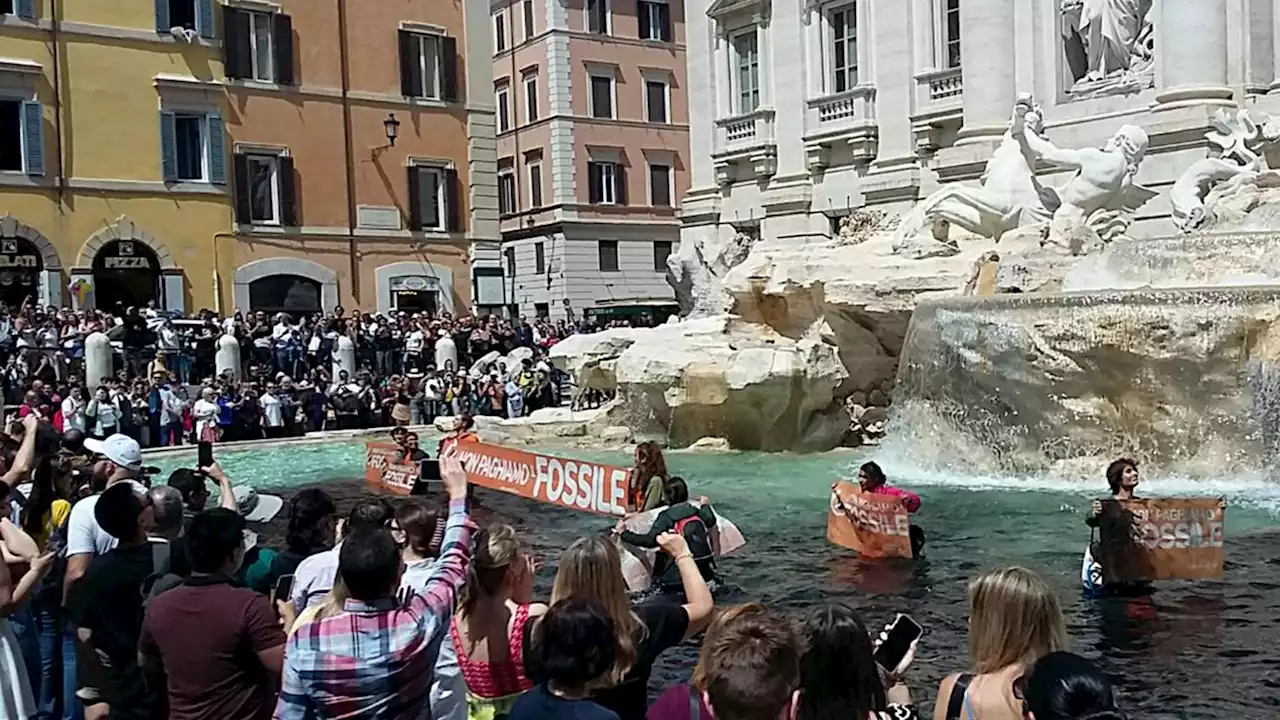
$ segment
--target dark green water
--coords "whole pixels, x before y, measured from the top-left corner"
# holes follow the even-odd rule
[[[1261,479],[1207,484],[1156,478],[1143,487],[1150,494],[1226,495],[1229,499],[1226,579],[1220,583],[1165,583],[1151,600],[1084,600],[1078,584],[1081,554],[1089,535],[1080,514],[1099,489],[1041,482],[1034,478],[978,478],[907,472],[882,459],[891,482],[919,492],[925,504],[914,520],[929,534],[925,560],[912,564],[867,563],[824,540],[829,484],[870,455],[838,452],[806,456],[739,453],[720,455],[669,454],[670,471],[687,479],[694,494],[708,494],[720,512],[735,521],[749,541],[747,548],[721,563],[729,586],[717,602],[762,600],[797,616],[815,604],[839,598],[861,609],[869,623],[888,622],[897,611],[910,614],[927,629],[909,679],[923,715],[931,709],[939,679],[966,666],[966,583],[976,572],[1015,563],[1039,570],[1061,594],[1076,652],[1097,658],[1119,682],[1127,709],[1137,718],[1280,718],[1280,529],[1280,488]],[[236,482],[283,490],[322,483],[345,501],[361,496],[362,443],[338,442],[223,453],[219,459]],[[608,521],[481,489],[478,495],[484,514],[517,525],[546,561],[540,577],[540,591],[548,594],[558,552],[583,534],[606,531]],[[684,679],[695,660],[696,648],[685,646],[663,658],[654,685]],[[581,453],[588,457],[625,466],[630,459],[619,454]],[[167,470],[191,459],[171,459],[161,464]]]

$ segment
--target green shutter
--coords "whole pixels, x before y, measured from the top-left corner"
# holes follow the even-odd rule
[[[25,165],[28,176],[41,177],[45,175],[45,160],[43,136],[43,113],[41,104],[37,102],[22,102],[22,109],[23,130],[26,160]]]
[[[215,38],[215,25],[213,4],[212,0],[196,0],[197,6],[197,29],[200,37],[206,39],[211,39]]]
[[[171,26],[169,8],[169,0],[154,0],[156,24],[156,29],[159,34],[166,35],[170,32]]]
[[[176,133],[176,121],[175,114],[171,112],[160,112],[160,128],[162,175],[165,182],[176,182],[178,178],[177,146]]]
[[[215,113],[207,115],[209,165],[208,182],[217,185],[225,185],[227,181],[226,175],[225,133],[223,120],[220,115]]]

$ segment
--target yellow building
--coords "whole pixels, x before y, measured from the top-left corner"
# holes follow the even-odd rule
[[[184,311],[215,307],[216,240],[233,226],[225,134],[226,96],[214,83],[224,75],[215,26],[219,8],[213,0],[0,0],[0,300],[14,304],[26,297],[43,304],[109,308],[155,301],[159,308]]]

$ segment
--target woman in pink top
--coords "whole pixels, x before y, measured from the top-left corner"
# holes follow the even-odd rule
[[[522,546],[513,528],[503,524],[494,524],[478,538],[471,574],[450,628],[450,636],[468,692],[468,717],[472,720],[487,720],[507,714],[518,695],[533,686],[526,675],[522,658],[530,619],[545,614],[547,605],[531,602],[535,567],[533,558]]]
[[[921,499],[917,494],[900,488],[889,486],[885,474],[878,464],[874,462],[867,462],[860,467],[858,477],[861,488],[864,492],[893,496],[901,499],[903,507],[911,514],[917,513],[921,506]],[[922,529],[915,525],[911,525],[909,530],[913,557],[918,557],[925,543],[925,537]]]

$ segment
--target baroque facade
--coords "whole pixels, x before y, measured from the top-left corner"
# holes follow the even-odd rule
[[[1137,212],[1130,234],[1138,237],[1174,232],[1167,192],[1187,167],[1205,156],[1213,115],[1222,106],[1280,110],[1280,82],[1280,2],[1273,0],[763,0],[697,0],[688,9],[692,186],[682,205],[682,241],[725,243],[742,233],[774,242],[839,234],[847,216],[866,208],[901,214],[946,183],[976,183],[1009,124],[1017,97],[1031,94],[1044,119],[1044,134],[1060,147],[1101,147],[1124,125],[1138,126],[1151,140],[1138,180],[1156,195]],[[1061,186],[1068,175],[1045,169],[1046,184]]]

